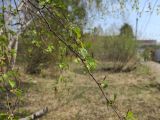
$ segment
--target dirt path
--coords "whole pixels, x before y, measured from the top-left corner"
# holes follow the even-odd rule
[[[146,63],[147,65],[150,69],[152,73],[152,74],[156,76],[156,80],[160,85],[160,64],[155,62],[148,62]]]

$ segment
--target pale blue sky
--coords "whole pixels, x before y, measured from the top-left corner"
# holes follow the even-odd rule
[[[123,9],[120,10],[120,6],[118,2],[115,2],[118,0],[103,0],[103,4],[99,7],[101,8],[102,7],[103,8],[103,12],[97,12],[97,10],[95,8],[95,4],[92,4],[92,5],[88,11],[88,21],[87,28],[93,28],[96,26],[101,26],[106,33],[118,33],[118,29],[122,26],[125,21],[131,25],[132,25],[134,32],[135,30],[136,22],[137,12],[131,9],[131,5],[132,6],[130,2],[132,0],[129,0],[129,3],[127,3],[125,8],[129,9],[127,10],[123,10],[126,12],[119,12]],[[139,8],[140,8],[139,11],[142,12],[142,16],[138,18],[138,38],[141,39],[155,39],[159,41],[160,43],[160,15],[157,15],[158,12],[157,11],[158,6],[160,6],[160,0],[138,0],[140,1]],[[150,12],[145,12],[150,10],[148,8],[148,7],[150,6],[151,8]],[[120,15],[120,13],[123,13],[123,15]],[[153,11],[153,14],[150,13]],[[87,5],[86,8],[88,7]],[[153,9],[154,7],[154,11]]]
[[[135,31],[136,25],[136,23],[137,11],[131,9],[131,5],[127,4],[126,7],[128,10],[125,9],[122,16],[121,14],[120,16],[120,10],[117,9],[119,5],[118,3],[114,3],[114,5],[117,10],[114,15],[112,12],[110,13],[106,11],[103,13],[99,12],[95,12],[96,10],[92,9],[95,7],[91,8],[90,9],[90,14],[88,11],[88,17],[89,21],[87,25],[88,28],[92,28],[96,26],[100,26],[104,29],[103,30],[107,31],[107,33],[118,32],[118,30],[123,23],[126,22],[132,25],[134,31]],[[160,42],[160,14],[158,15],[157,16],[158,10],[157,12],[158,7],[160,4],[160,0],[139,0],[139,11],[143,13],[142,14],[141,17],[138,17],[138,38],[141,39],[154,39]],[[106,3],[104,2],[108,0],[103,0],[104,3],[103,3],[102,7],[104,7],[108,6],[109,3]],[[113,11],[111,9],[113,8],[109,7],[108,10],[109,11]],[[148,8],[151,7],[151,9]],[[149,11],[151,12],[146,12]]]

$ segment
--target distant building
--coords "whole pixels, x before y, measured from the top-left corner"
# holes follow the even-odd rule
[[[155,40],[138,40],[138,47],[139,45],[138,50],[141,55],[142,53],[145,60],[147,58],[149,60],[156,60],[155,54],[157,43],[157,41]]]
[[[149,52],[151,56],[150,55],[151,59],[152,60],[158,62],[160,62],[160,47],[157,46],[160,46],[160,44],[157,44],[159,43],[155,40],[138,40],[139,48],[140,49],[138,49],[141,54],[142,52],[143,54],[144,50],[148,49],[148,53]]]
[[[157,40],[138,40],[138,42],[139,46],[143,48],[144,47],[154,46],[157,45]]]

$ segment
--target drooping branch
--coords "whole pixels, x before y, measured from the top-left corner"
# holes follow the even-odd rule
[[[55,31],[50,24],[50,23],[47,19],[44,13],[46,9],[48,13],[49,11],[50,17],[50,19],[55,20],[58,24],[59,25],[65,30],[65,32],[69,34],[69,30],[68,26],[65,25],[70,23],[67,20],[67,19],[59,17],[59,16],[54,13],[54,11],[51,11],[47,5],[40,8],[40,7],[36,5],[32,2],[29,0],[22,0],[22,1],[18,8],[16,4],[16,9],[19,15],[19,12],[20,8],[24,7],[24,6],[32,11],[36,10],[36,12],[33,12],[34,15],[39,17],[43,23],[47,26],[48,31],[52,33],[53,35],[57,37],[59,41],[63,43],[70,51],[74,53],[75,56],[79,58],[88,72],[89,74],[96,84],[101,92],[107,103],[110,103],[110,101],[108,97],[106,95],[102,87],[87,66],[86,61],[86,60],[79,52],[78,50],[73,47],[71,43],[67,41],[67,40],[62,34]],[[32,19],[28,20],[23,26],[22,24],[21,30],[17,32],[17,39],[18,37],[28,25],[32,22],[34,18],[32,16]],[[123,119],[119,112],[118,111],[115,107],[116,106],[111,105],[111,107],[118,117],[121,120]],[[81,48],[81,47],[77,41],[75,36],[73,36],[71,37],[72,43],[74,40],[74,44],[79,47]],[[20,120],[29,120],[27,119],[31,117],[33,120],[35,116],[39,116],[39,113],[43,113],[42,112],[41,110],[38,114],[34,114],[26,118]],[[24,13],[25,14],[32,14],[26,10]],[[15,45],[16,49],[17,48],[18,42]],[[11,48],[12,44],[8,46]],[[29,4],[31,7],[31,8],[28,6]],[[3,0],[1,1],[5,2]],[[34,9],[34,10],[32,9],[33,7]],[[9,18],[12,19],[12,17]],[[26,19],[25,17],[24,19]],[[21,21],[20,22],[21,24]]]
[[[103,89],[96,78],[94,76],[91,72],[87,66],[86,61],[86,59],[85,59],[73,48],[69,45],[65,39],[66,38],[64,38],[60,35],[59,35],[51,28],[50,24],[47,20],[42,13],[40,8],[37,7],[29,0],[28,1],[33,7],[37,9],[40,14],[41,17],[43,21],[47,26],[49,31],[53,33],[58,39],[59,40],[67,46],[75,55],[75,56],[79,58],[88,72],[91,77],[95,82],[100,90],[105,99],[107,103],[110,103],[110,101],[106,95]],[[120,120],[121,120],[123,119],[122,114],[121,116],[113,105],[111,105],[112,110],[114,111]],[[57,20],[58,19],[54,16],[54,12],[53,15],[50,10],[49,12],[52,16],[52,20],[53,19]],[[64,26],[64,29],[67,29],[64,25],[62,21],[58,20],[58,22],[60,25]],[[74,39],[73,37],[72,39]]]

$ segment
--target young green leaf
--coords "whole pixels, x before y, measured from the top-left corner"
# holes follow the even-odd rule
[[[46,50],[45,48],[45,52],[50,53],[52,53],[54,49],[55,49],[53,45],[49,45],[47,48]]]
[[[126,116],[125,120],[137,120],[134,116],[133,112],[129,111]]]
[[[96,69],[96,62],[92,57],[88,56],[86,58],[86,62],[87,68],[91,71]]]
[[[101,83],[101,85],[105,90],[108,86],[108,82],[109,81],[105,80]]]
[[[13,89],[16,85],[15,81],[11,80],[9,80],[9,84]]]
[[[86,58],[88,55],[88,53],[86,49],[84,48],[80,48],[80,50],[79,51],[83,58]]]
[[[79,27],[74,27],[73,30],[75,34],[76,32],[76,36],[79,40],[81,37],[81,31]]]
[[[20,97],[22,95],[22,91],[23,90],[17,89],[13,92],[17,95],[16,96]]]

